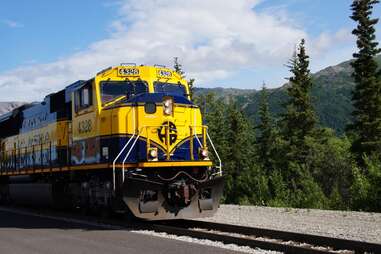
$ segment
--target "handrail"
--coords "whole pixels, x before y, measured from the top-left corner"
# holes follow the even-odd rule
[[[140,132],[137,133],[139,133],[135,139],[135,140],[131,146],[122,163],[122,180],[124,183],[125,175],[124,169],[125,163],[126,161],[133,149],[136,143],[139,139],[140,135]]]
[[[159,127],[164,126],[167,128],[170,128],[164,125],[159,125],[157,126],[142,126],[140,130],[139,129],[138,134],[135,139],[135,140],[132,144],[129,150],[123,160],[122,165],[122,179],[124,183],[125,175],[125,171],[124,173],[125,168],[125,164],[134,147],[135,147],[136,142],[138,141],[141,135],[143,129],[148,128],[155,128]],[[135,133],[130,139],[128,142],[128,143],[135,137]],[[113,170],[115,170],[114,167],[114,163],[113,166]],[[120,156],[118,153],[118,157]],[[124,147],[123,151],[125,149]],[[202,147],[201,143],[200,144]],[[169,152],[168,150],[167,152]]]
[[[193,120],[193,127],[195,131],[194,130],[194,135],[200,146],[203,147],[203,146],[200,141],[198,137],[197,136],[197,128],[196,130],[197,124],[197,117],[196,112],[194,109],[193,115],[194,119]]]
[[[115,185],[116,179],[115,173],[116,171],[116,163],[119,158],[123,153],[126,149],[131,141],[135,138],[135,140],[124,158],[122,164],[122,178],[124,182],[125,177],[125,173],[124,171],[125,167],[125,163],[127,159],[135,145],[140,136],[141,131],[138,131],[138,133],[140,134],[136,135],[136,131],[135,115],[133,112],[133,118],[134,132],[133,134],[122,149],[116,157],[113,162],[113,188],[114,192],[116,189],[116,183]],[[148,127],[150,126],[143,126],[141,129]]]
[[[206,131],[206,132],[208,139],[211,144],[214,151],[217,157],[219,162],[219,167],[218,165],[219,171],[219,175],[222,176],[222,162],[218,153],[213,143],[212,139],[211,139],[209,134],[207,130]]]
[[[135,128],[134,127],[135,132],[133,134],[116,157],[113,162],[113,187],[115,192],[116,186],[116,162],[125,151],[134,138],[134,140],[126,155],[123,160],[122,165],[122,180],[124,183],[125,175],[125,165],[127,160],[134,148],[141,135],[141,134],[145,128],[155,128],[163,126],[164,125],[150,126],[146,125],[148,126],[143,126],[136,132]],[[223,171],[222,170],[222,162],[220,157],[210,136],[206,128],[206,135],[209,141],[218,160],[219,164],[217,167],[219,170],[217,174],[222,175]],[[196,130],[194,134],[194,136],[202,148],[204,146],[203,145],[197,135]],[[193,128],[201,127],[205,127],[203,125],[199,126],[193,125]],[[133,118],[133,122],[135,126],[135,122]]]
[[[142,131],[144,128],[153,127],[158,127],[163,126],[161,125],[159,126],[142,126],[139,131],[138,129],[138,134],[135,139],[135,140],[131,146],[124,159],[123,158],[122,167],[122,178],[124,182],[124,175],[125,163],[136,143],[139,139],[141,135]],[[133,138],[132,136],[131,139]],[[134,135],[135,137],[135,134]]]
[[[136,129],[135,112],[135,107],[132,107],[132,116],[133,129],[134,133],[133,134],[127,142],[126,144],[119,153],[116,157],[113,162],[113,189],[115,193],[116,187],[116,183],[115,185],[116,180],[115,171],[116,171],[115,169],[116,163],[119,158],[124,151],[127,147],[128,145],[135,136],[136,134]],[[124,175],[124,171],[123,169],[123,173]]]
[[[131,141],[135,136],[135,132],[130,138],[122,149],[116,157],[113,162],[113,188],[114,192],[116,188],[115,185],[115,179],[116,181],[115,173],[116,163],[119,158],[121,155],[125,150]]]
[[[211,138],[207,129],[206,127],[206,134],[209,141],[213,149],[213,150],[217,157],[219,164],[220,165],[216,167],[219,169],[218,175],[219,174],[221,177],[223,172],[222,169],[222,162],[220,157],[217,151]],[[194,135],[194,136],[198,142],[201,147],[203,147],[203,146],[199,138],[198,139],[196,128],[199,127],[204,127],[204,125],[199,126],[195,125],[193,125],[194,130],[195,128]],[[204,142],[206,142],[205,140]]]
[[[194,135],[200,146],[203,147],[203,145],[199,139],[197,135],[196,130],[194,134]]]
[[[28,169],[28,167],[34,168],[35,164],[35,159],[39,154],[39,166],[44,167],[48,166],[51,167],[51,165],[48,165],[51,162],[52,146],[52,141],[47,141],[49,142],[45,142],[28,146],[26,146],[10,149],[4,149],[0,150],[0,172],[7,170],[8,171],[19,171],[23,169]],[[46,162],[47,161],[47,165],[44,164],[44,151],[50,154],[45,154],[50,157],[45,157]],[[32,155],[32,165],[29,165],[29,161],[27,158]],[[35,146],[39,148],[39,150],[35,150]],[[49,147],[45,149],[45,147]]]

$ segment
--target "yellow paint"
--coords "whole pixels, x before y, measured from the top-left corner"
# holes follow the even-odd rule
[[[92,132],[87,133],[87,135],[78,135],[78,132],[74,132],[73,139],[74,140],[98,136],[118,135],[123,134],[140,134],[141,138],[147,139],[167,148],[168,152],[173,150],[180,143],[191,135],[190,130],[190,126],[193,130],[193,134],[202,135],[202,120],[200,108],[188,105],[181,105],[175,104],[173,114],[168,116],[163,113],[163,105],[160,103],[156,105],[156,113],[152,114],[146,114],[144,108],[144,104],[136,106],[128,105],[124,105],[111,109],[106,108],[109,104],[101,105],[100,82],[105,81],[122,81],[128,78],[131,82],[140,79],[147,82],[150,94],[154,92],[153,82],[158,81],[176,84],[180,83],[185,86],[187,93],[189,93],[189,89],[186,80],[182,79],[177,73],[167,68],[147,66],[119,66],[101,73],[95,77],[95,86],[93,91],[94,105],[98,109],[96,114],[94,111],[84,116],[77,116],[83,120],[90,119],[96,123]],[[158,130],[167,121],[173,122],[176,126],[177,132],[177,140],[172,144],[166,144],[159,139]],[[76,126],[78,120],[73,120],[73,126]],[[166,129],[162,128],[163,134]],[[135,127],[133,122],[135,117]]]
[[[184,161],[180,162],[172,161],[164,161],[160,162],[144,162],[138,163],[138,166],[141,167],[196,167],[201,166],[203,167],[212,166],[212,162],[210,161]]]
[[[154,93],[154,82],[157,81],[184,85],[187,93],[189,94],[189,88],[186,80],[182,79],[179,74],[167,68],[148,66],[117,66],[96,75],[92,80],[91,88],[92,92],[92,105],[88,107],[75,112],[74,99],[74,92],[71,96],[72,100],[72,121],[59,121],[29,132],[1,140],[1,151],[3,156],[11,156],[14,150],[19,154],[28,153],[51,147],[68,147],[72,142],[101,136],[118,135],[122,136],[135,134],[140,135],[140,138],[148,140],[151,145],[158,144],[160,149],[165,149],[169,160],[174,149],[194,135],[206,138],[200,110],[197,106],[174,104],[172,115],[165,115],[162,103],[156,103],[156,112],[152,114],[146,114],[143,103],[137,105],[119,104],[116,108],[109,108],[116,102],[123,99],[118,97],[114,102],[103,105],[101,101],[100,82],[105,81],[124,81],[127,77],[131,82],[140,79],[148,83],[148,93]],[[132,167],[199,166],[212,166],[211,161],[168,162],[158,162],[146,162],[128,165]],[[103,168],[109,168],[108,165],[99,164],[97,165],[81,166],[46,169],[38,169],[38,172],[55,172],[70,170],[81,170]],[[176,141],[171,144],[166,142],[171,134],[168,122],[174,123],[178,135]],[[28,174],[37,172],[36,170],[29,170],[22,173]],[[1,174],[17,174],[11,172]]]
[[[60,121],[47,124],[43,127],[38,129],[32,130],[28,132],[6,138],[1,141],[1,146],[5,151],[6,154],[16,151],[22,154],[26,152],[31,152],[34,148],[34,151],[40,151],[42,146],[43,149],[47,149],[51,146],[68,146],[68,137],[67,133],[68,127],[68,121]]]
[[[82,165],[58,168],[53,168],[33,169],[11,172],[1,172],[0,175],[6,176],[13,175],[28,175],[40,173],[60,172],[65,171],[78,171],[89,170],[112,169],[112,165],[103,163],[104,164],[98,164]],[[212,161],[184,161],[178,162],[174,161],[170,162],[159,162],[146,162],[126,164],[124,166],[125,170],[129,168],[144,167],[154,168],[157,167],[201,167],[199,166],[205,167],[212,166]],[[116,164],[116,169],[120,170],[124,167],[122,164]]]

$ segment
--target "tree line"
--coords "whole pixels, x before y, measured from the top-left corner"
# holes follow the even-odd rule
[[[352,14],[351,19],[357,23],[357,27],[352,32],[357,38],[358,51],[353,54],[354,60],[351,64],[354,70],[353,75],[356,85],[352,98],[353,105],[352,122],[347,128],[345,135],[337,136],[332,129],[320,127],[311,100],[312,81],[309,66],[310,59],[306,50],[306,41],[302,39],[288,64],[290,74],[287,90],[288,99],[283,106],[286,110],[283,114],[274,116],[270,114],[267,89],[264,83],[261,93],[259,108],[259,119],[254,125],[232,97],[227,100],[217,98],[212,94],[202,95],[193,99],[201,108],[211,136],[222,160],[225,177],[224,203],[309,208],[338,209],[348,209],[381,212],[381,72],[373,58],[381,52],[375,37],[375,29],[378,19],[372,18],[372,10],[379,0],[354,0],[351,6]],[[175,70],[184,75],[176,57]]]

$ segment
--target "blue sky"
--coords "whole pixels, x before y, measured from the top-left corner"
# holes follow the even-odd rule
[[[348,0],[335,0],[331,1],[327,0],[285,0],[271,0],[269,1],[265,1],[259,5],[259,9],[274,9],[272,10],[286,9],[294,17],[298,24],[303,26],[307,31],[313,35],[318,36],[323,31],[334,31],[346,27],[352,27],[352,22],[349,18],[351,13],[350,8],[352,1]]]
[[[345,0],[282,0],[245,0],[227,1],[221,6],[221,0],[191,0],[187,1],[163,0],[89,0],[73,1],[21,0],[19,1],[4,1],[0,10],[0,54],[3,58],[0,62],[0,100],[13,99],[19,100],[24,98],[21,94],[27,86],[32,92],[26,100],[40,99],[46,93],[54,91],[77,79],[90,78],[99,69],[122,62],[155,63],[171,65],[173,56],[179,56],[189,77],[195,77],[199,86],[210,87],[218,86],[248,88],[259,88],[263,80],[271,87],[280,86],[288,73],[284,65],[301,37],[307,38],[307,47],[311,56],[311,67],[313,71],[349,59],[354,49],[354,38],[349,34],[355,25],[349,18],[351,0]],[[374,17],[381,15],[380,3],[374,11]],[[379,23],[377,27],[379,41],[381,27]]]
[[[38,0],[23,0],[19,1],[4,1],[0,10],[0,15],[1,19],[0,30],[3,45],[0,50],[0,55],[4,57],[0,64],[0,71],[8,70],[24,64],[35,63],[46,63],[66,56],[85,48],[91,43],[106,37],[108,28],[116,13],[116,5],[107,5],[107,1],[91,0],[71,1],[73,0],[60,1]]]

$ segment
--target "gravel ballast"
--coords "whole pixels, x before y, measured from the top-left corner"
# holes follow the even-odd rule
[[[199,219],[200,220],[240,225],[252,227],[256,227],[304,233],[354,240],[366,241],[368,242],[381,243],[381,213],[371,213],[347,211],[336,211],[312,209],[271,208],[267,207],[228,205],[221,205],[215,216],[209,218]]]

